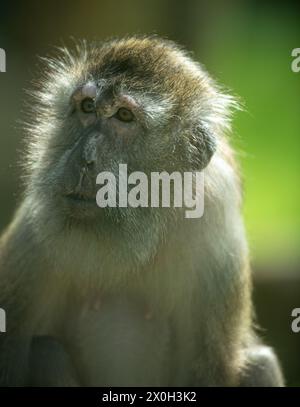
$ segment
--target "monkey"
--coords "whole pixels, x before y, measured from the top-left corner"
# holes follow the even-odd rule
[[[210,386],[284,386],[283,374],[276,353],[261,341],[256,331],[252,297],[252,281],[248,246],[241,212],[242,196],[238,164],[229,140],[232,114],[239,104],[186,51],[172,41],[154,36],[131,36],[92,43],[81,42],[72,50],[62,49],[60,54],[45,60],[41,78],[35,85],[26,132],[26,151],[24,155],[24,195],[14,216],[0,240],[0,305],[7,313],[7,332],[0,335],[0,386]],[[117,175],[119,163],[127,164],[129,172],[201,172],[204,176],[204,213],[200,218],[187,219],[183,207],[97,207],[96,202],[96,176],[104,170]]]

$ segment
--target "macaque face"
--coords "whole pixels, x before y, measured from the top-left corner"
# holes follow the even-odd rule
[[[139,53],[125,45],[118,52],[106,47],[97,49],[87,55],[86,60],[71,71],[53,93],[51,102],[48,106],[49,133],[44,143],[40,159],[43,164],[34,175],[35,183],[48,186],[49,199],[58,201],[64,213],[73,217],[92,219],[106,212],[97,206],[96,201],[97,186],[96,179],[99,172],[108,171],[118,176],[119,164],[127,164],[128,172],[141,171],[148,174],[152,171],[182,171],[204,167],[200,154],[212,155],[211,143],[196,111],[200,104],[196,100],[201,92],[200,81],[193,69],[190,73],[183,58],[181,66],[165,52],[154,46],[152,51],[141,49]]]
[[[69,119],[74,130],[73,143],[72,147],[63,154],[63,164],[59,177],[62,193],[65,199],[65,205],[69,206],[73,214],[77,213],[79,209],[85,213],[99,215],[100,209],[96,207],[96,194],[97,190],[96,177],[100,172],[108,171],[117,176],[119,164],[126,163],[131,170],[145,170],[146,165],[145,160],[146,156],[143,152],[147,144],[147,137],[149,130],[145,122],[146,116],[143,106],[137,97],[133,97],[125,91],[121,91],[117,84],[113,85],[107,81],[94,80],[82,84],[76,88],[70,98],[70,108]]]

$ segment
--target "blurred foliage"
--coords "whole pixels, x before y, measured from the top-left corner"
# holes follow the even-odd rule
[[[245,214],[253,253],[260,257],[271,257],[286,261],[292,256],[298,256],[298,249],[300,245],[300,191],[299,187],[300,169],[300,76],[291,71],[291,49],[296,48],[300,38],[299,17],[291,11],[281,10],[276,12],[268,8],[259,13],[242,10],[232,13],[230,17],[215,34],[214,43],[214,52],[208,56],[208,63],[216,73],[216,76],[233,89],[235,93],[242,97],[247,113],[237,114],[235,122],[236,135],[234,142],[238,149],[245,183]]]

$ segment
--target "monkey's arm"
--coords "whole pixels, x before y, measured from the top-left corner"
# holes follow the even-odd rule
[[[240,381],[240,387],[280,387],[284,386],[284,381],[280,365],[278,359],[276,355],[272,349],[266,346],[260,345],[255,345],[245,351],[246,355],[246,365],[244,369],[241,374]]]
[[[41,336],[33,338],[31,346],[29,368],[29,386],[39,387],[37,386],[50,387],[72,387],[79,386],[79,382],[69,354],[65,350],[63,346],[54,338],[47,336]]]
[[[263,386],[283,386],[283,378],[278,360],[273,351],[266,346],[260,345],[252,331],[251,272],[246,253],[240,245],[241,240],[229,240],[234,235],[228,222],[227,235],[227,242],[231,256],[223,255],[222,259],[217,257],[218,253],[222,253],[221,249],[215,252],[215,264],[211,261],[209,279],[202,273],[202,286],[197,290],[203,295],[198,295],[199,303],[195,308],[203,310],[199,319],[200,325],[197,334],[198,357],[196,363],[195,386],[245,386],[250,387]],[[214,240],[214,247],[217,248],[218,240]],[[236,226],[239,218],[235,216]],[[217,266],[222,263],[222,267]]]
[[[40,247],[36,242],[30,223],[26,217],[26,207],[18,211],[16,218],[1,238],[0,245],[0,306],[6,311],[6,332],[0,335],[0,386],[24,386],[28,383],[29,356],[31,341],[36,327],[46,310],[41,306],[45,300],[46,287],[48,282],[45,277],[46,263],[41,255]]]

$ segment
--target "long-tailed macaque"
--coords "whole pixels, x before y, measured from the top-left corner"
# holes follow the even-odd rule
[[[247,245],[241,213],[241,196],[238,170],[227,139],[232,111],[236,105],[232,97],[225,94],[204,69],[172,42],[154,37],[132,37],[90,45],[81,43],[74,52],[63,51],[61,58],[46,60],[44,72],[35,92],[31,116],[27,127],[28,145],[25,162],[26,182],[24,197],[11,223],[1,238],[0,255],[0,306],[7,312],[7,332],[0,334],[0,383],[5,386],[283,386],[283,379],[277,358],[271,349],[261,344],[254,331],[251,298],[251,280]],[[186,218],[183,207],[97,207],[97,174],[104,171],[117,174],[120,163],[127,164],[129,172],[140,171],[147,175],[156,172],[200,172],[204,174],[204,215],[199,218]]]

